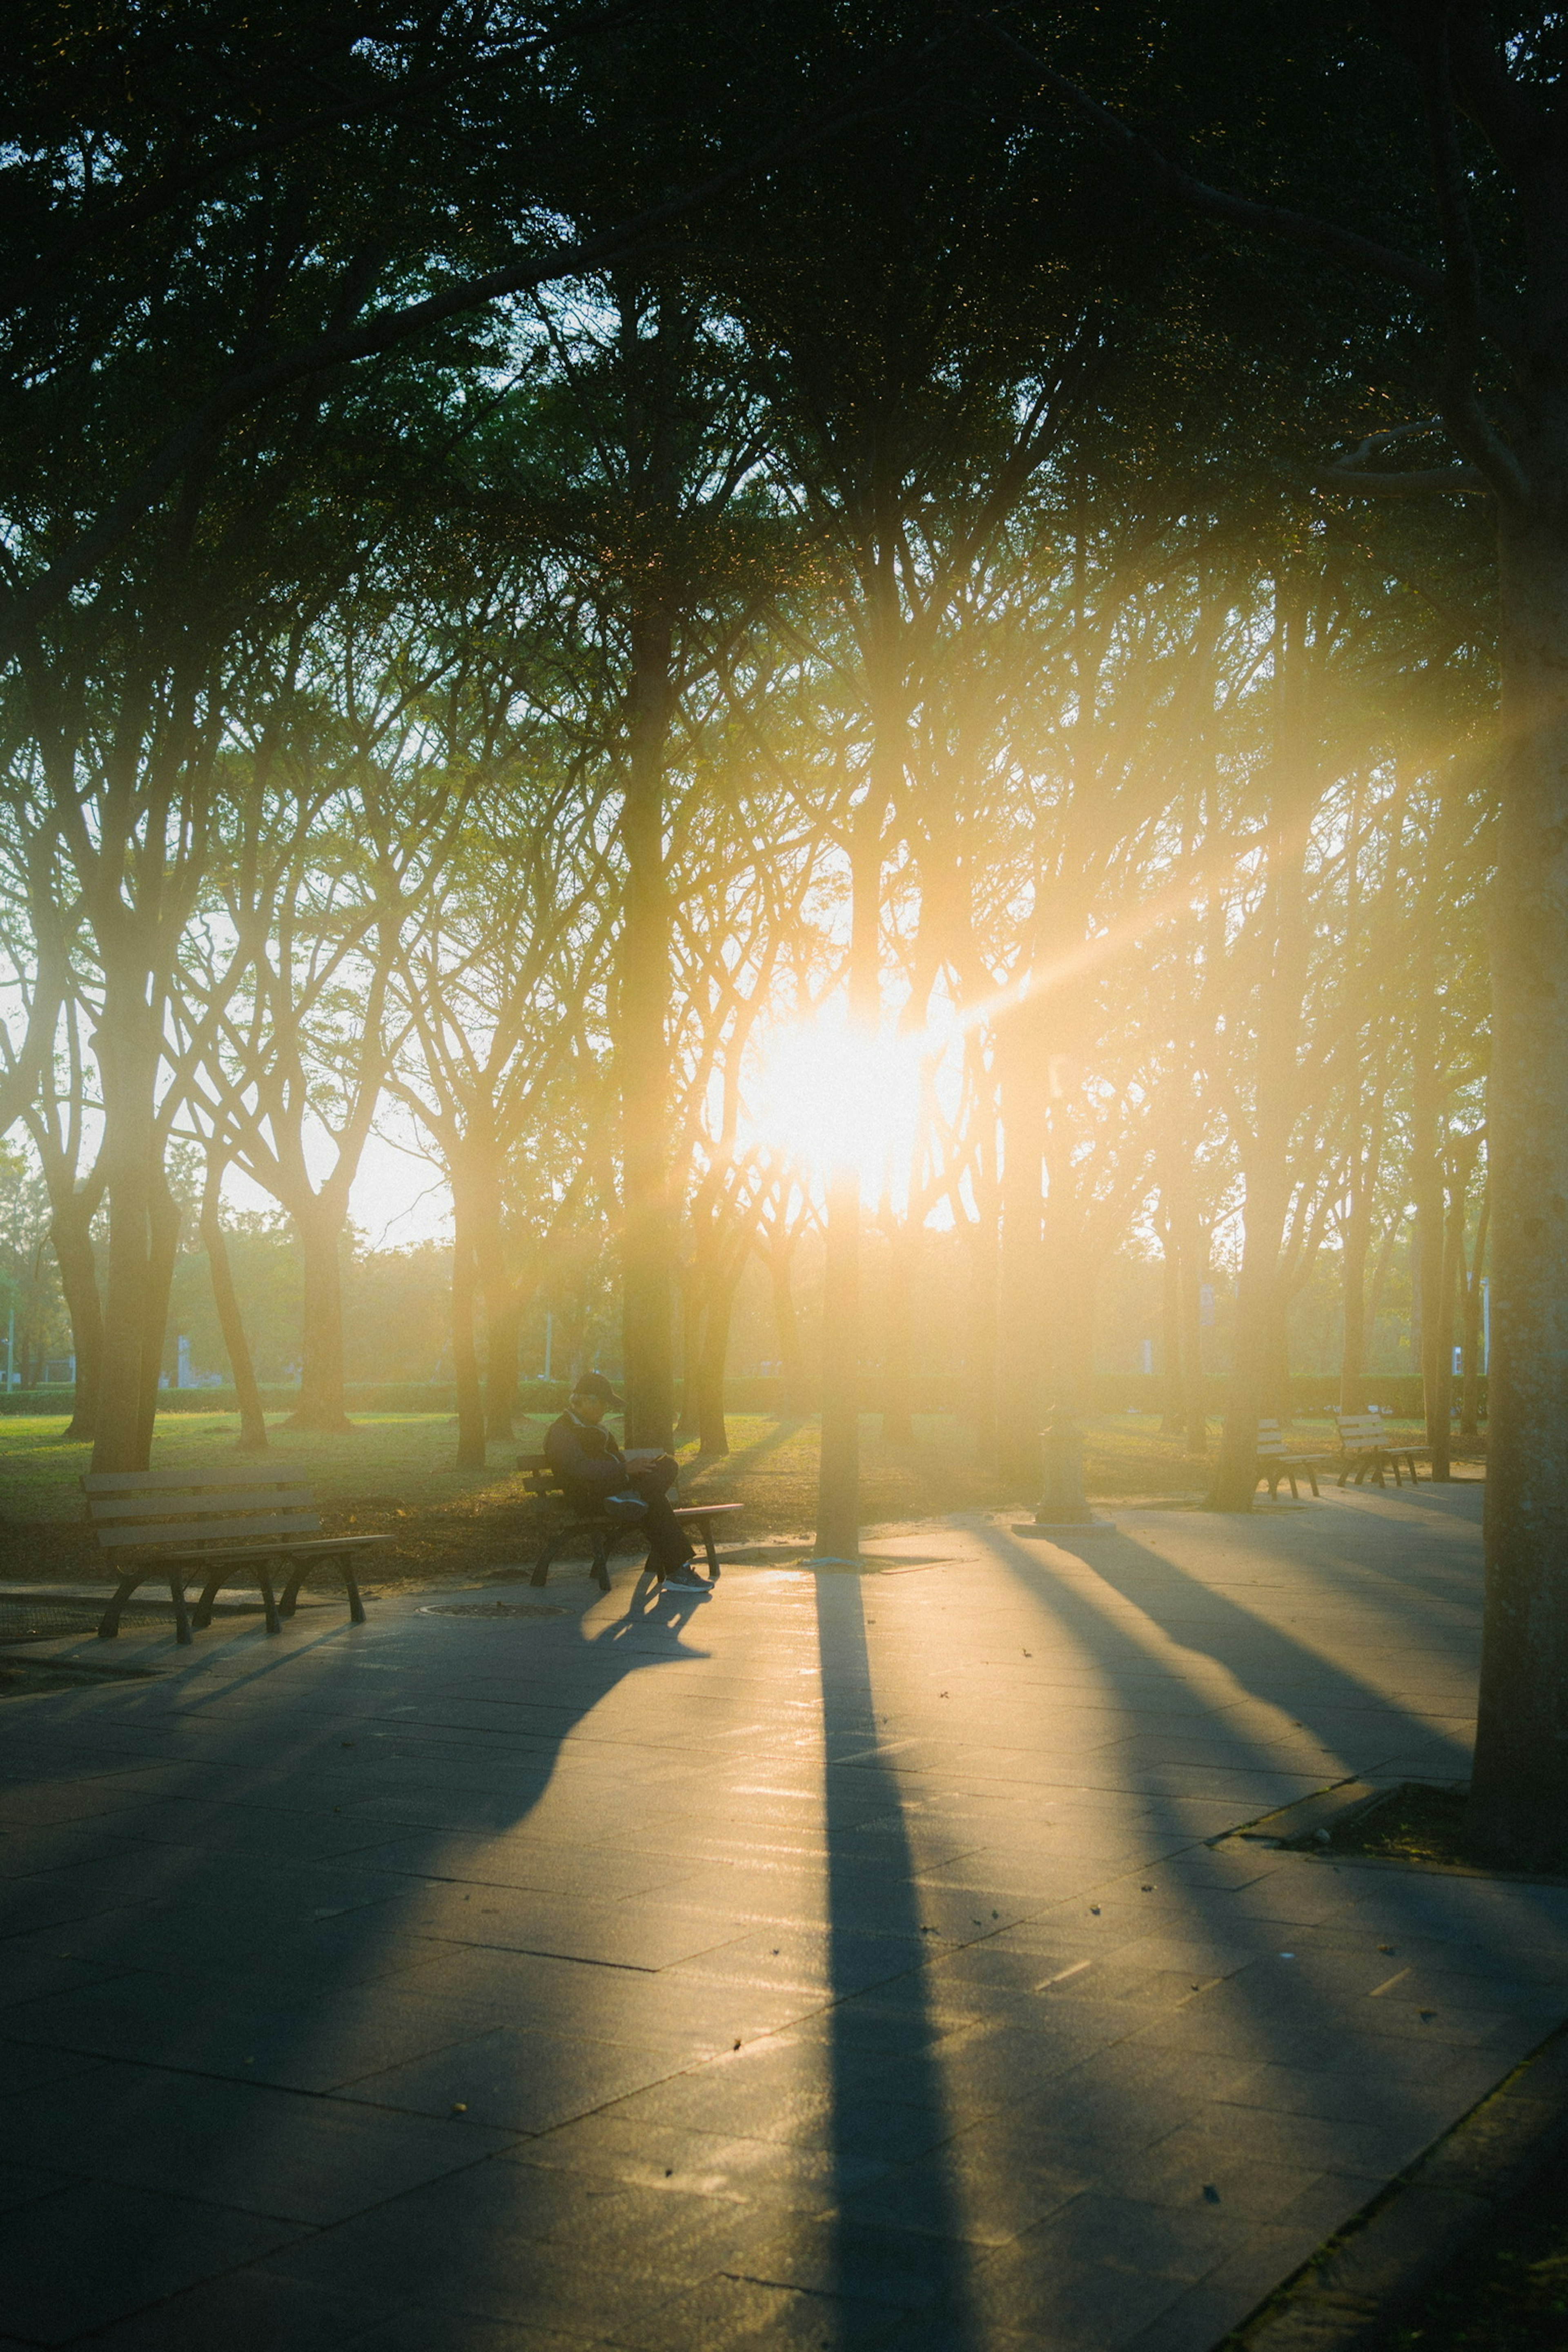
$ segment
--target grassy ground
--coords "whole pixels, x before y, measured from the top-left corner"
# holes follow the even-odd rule
[[[492,1443],[485,1469],[454,1469],[455,1423],[445,1415],[364,1414],[349,1436],[310,1437],[271,1424],[275,1458],[304,1467],[332,1531],[372,1530],[396,1538],[376,1559],[377,1580],[458,1573],[518,1560],[526,1550],[527,1500],[513,1465],[519,1453],[537,1450],[546,1422],[523,1421],[512,1444]],[[79,1476],[89,1467],[89,1447],[64,1439],[64,1417],[0,1417],[0,1574],[14,1579],[104,1573],[83,1528]],[[817,1423],[735,1413],[730,1419],[731,1454],[704,1460],[684,1448],[681,1487],[689,1496],[743,1502],[743,1537],[810,1537],[817,1460]],[[973,1464],[971,1435],[952,1414],[919,1417],[912,1446],[884,1443],[879,1415],[863,1421],[863,1511],[868,1529],[986,1507],[1033,1507],[1034,1496],[1010,1492]],[[1096,1498],[1200,1496],[1210,1465],[1160,1433],[1155,1417],[1122,1414],[1086,1422],[1086,1485]],[[161,1416],[154,1439],[153,1467],[170,1469],[226,1464],[234,1458],[238,1420],[231,1413]],[[1303,1444],[1328,1444],[1307,1424]]]

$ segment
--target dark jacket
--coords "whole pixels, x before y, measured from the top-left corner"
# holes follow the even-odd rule
[[[572,1504],[582,1508],[598,1508],[607,1495],[630,1489],[630,1475],[625,1458],[603,1426],[579,1423],[569,1412],[556,1420],[546,1432],[543,1448],[547,1460]]]

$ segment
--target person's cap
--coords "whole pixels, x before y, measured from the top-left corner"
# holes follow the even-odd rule
[[[592,1397],[602,1402],[606,1407],[620,1407],[624,1401],[616,1394],[608,1379],[601,1372],[595,1370],[582,1374],[574,1382],[571,1392],[574,1396]]]

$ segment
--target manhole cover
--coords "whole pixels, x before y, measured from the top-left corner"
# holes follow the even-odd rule
[[[417,1613],[478,1619],[562,1617],[574,1613],[564,1606],[547,1603],[515,1603],[497,1601],[489,1603],[423,1605]]]

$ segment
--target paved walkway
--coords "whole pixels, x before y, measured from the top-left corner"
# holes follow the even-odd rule
[[[5,1932],[0,1962],[0,2341],[168,2352],[565,2352],[829,2348],[829,2352],[1202,2352],[1568,2014],[1568,1889],[1358,1866],[1205,1841],[1343,1775],[1458,1777],[1466,1767],[1477,1642],[1479,1492],[1421,1488],[1226,1521],[1192,1511],[1125,1510],[1115,1533],[1042,1546],[983,1519],[921,1528],[876,1576],[735,1569],[712,1601],[650,1609],[626,1569],[605,1600],[572,1568],[542,1596],[500,1585],[463,1597],[488,1618],[382,1601],[363,1629],[318,1610],[274,1642],[241,1620],[176,1653],[165,1627],[82,1652],[164,1673],[0,1706]]]

